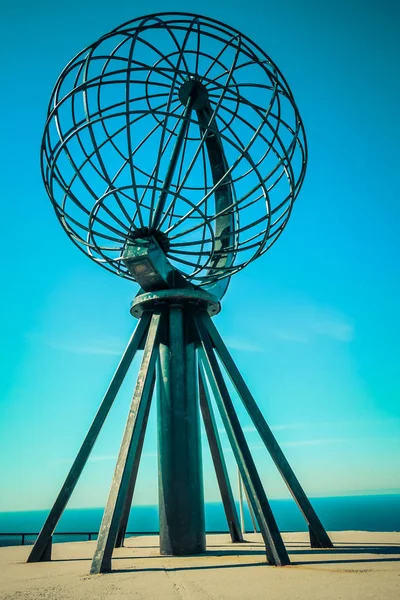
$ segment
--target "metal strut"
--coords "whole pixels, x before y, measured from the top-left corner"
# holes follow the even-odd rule
[[[222,500],[232,542],[243,542],[243,538],[233,494],[223,453],[213,411],[204,375],[199,367],[199,390],[200,406],[206,433],[215,470]]]
[[[143,422],[138,441],[137,451],[135,457],[130,477],[123,509],[119,528],[116,540],[115,547],[122,547],[124,544],[125,536],[132,504],[132,501],[135,489],[138,471],[139,469],[143,446],[147,425],[149,412],[147,412],[144,417]],[[155,382],[155,377],[153,377],[150,393],[150,398],[153,397]]]
[[[151,395],[154,387],[155,367],[157,356],[157,341],[161,317],[161,313],[154,313],[152,316],[141,364],[122,442],[106,507],[104,513],[90,572],[93,574],[111,571],[111,559],[120,526],[122,514],[131,482],[131,475],[141,449],[143,441],[143,430],[147,421],[151,403]]]
[[[274,517],[243,432],[218,363],[207,331],[201,318],[197,315],[195,319],[202,347],[200,351],[200,362],[205,371],[222,419],[237,463],[264,540],[266,551],[267,562],[272,565],[283,566],[290,564],[290,560]]]
[[[252,421],[288,488],[309,526],[311,548],[332,548],[333,545],[327,533],[279,445],[231,356],[218,331],[208,315],[203,311],[198,318],[212,343]]]
[[[80,477],[103,425],[127,372],[149,326],[151,315],[146,313],[138,323],[119,364],[96,415],[73,464],[54,504],[35,543],[26,562],[34,562],[51,560],[52,535],[61,516],[71,496]]]

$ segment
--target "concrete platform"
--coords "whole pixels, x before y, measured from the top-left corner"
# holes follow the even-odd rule
[[[355,599],[400,600],[400,533],[379,533],[346,531],[331,534],[336,549],[312,550],[306,533],[283,534],[293,564],[287,567],[279,568],[267,566],[261,535],[247,534],[245,544],[232,544],[228,535],[211,535],[207,537],[208,549],[205,555],[186,557],[161,557],[158,553],[158,538],[154,536],[128,538],[125,548],[114,550],[113,573],[93,576],[88,575],[96,542],[79,542],[54,545],[52,562],[29,564],[24,563],[30,550],[28,546],[0,548],[0,600],[118,600],[122,599],[171,600],[236,600],[258,599],[279,600],[350,600]]]

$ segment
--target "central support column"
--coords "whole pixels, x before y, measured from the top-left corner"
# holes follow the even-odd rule
[[[159,488],[160,534],[160,553],[164,555],[186,555],[203,553],[206,547],[205,534],[204,503],[200,435],[198,391],[198,371],[194,332],[190,327],[190,319],[185,318],[185,308],[180,305],[173,305],[165,308],[167,313],[166,326],[160,337],[160,355],[157,376],[158,402]]]

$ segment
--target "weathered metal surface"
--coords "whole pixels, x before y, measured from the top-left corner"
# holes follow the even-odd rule
[[[267,563],[277,566],[283,566],[291,563],[274,517],[244,435],[223,377],[206,328],[201,318],[195,318],[202,346],[202,351],[199,350],[200,362],[205,371],[218,407],[222,420],[251,503],[262,535],[265,543]]]
[[[240,526],[234,498],[225,461],[211,402],[206,384],[201,369],[199,371],[199,390],[200,406],[206,433],[219,487],[232,542],[243,542],[243,538]]]
[[[164,305],[177,304],[184,304],[193,309],[203,309],[207,311],[210,316],[214,316],[220,312],[221,308],[218,298],[206,291],[199,288],[185,288],[181,289],[169,289],[150,292],[145,293],[141,291],[134,299],[131,304],[130,312],[135,318],[140,318],[145,310],[151,311]]]
[[[226,157],[224,147],[219,131],[215,114],[208,100],[204,106],[196,110],[201,132],[204,137],[215,191],[214,195],[215,201],[215,230],[216,240],[214,257],[209,268],[209,275],[216,276],[231,268],[235,257],[234,250],[236,246],[235,230],[240,228],[238,222],[235,222],[238,217],[239,209],[235,199],[232,177]],[[223,297],[228,287],[230,279],[226,278],[222,280],[217,276],[217,281],[209,288],[219,299]],[[219,185],[222,180],[223,184]]]
[[[47,543],[42,556],[42,561],[51,561],[52,553],[52,545],[53,541],[52,536],[51,536]]]
[[[146,237],[142,237],[134,238],[126,243],[123,255],[123,261],[131,274],[142,289],[148,292],[172,288],[193,287],[170,262],[167,258],[164,249],[150,230],[146,232]],[[165,237],[164,244],[168,244],[168,239]]]
[[[147,421],[151,403],[151,396],[153,388],[157,355],[157,338],[162,318],[161,314],[155,312],[152,316],[135,389],[119,454],[108,499],[99,533],[96,550],[94,555],[90,573],[95,574],[111,571],[111,559],[119,529],[124,506],[131,481],[131,474],[137,458],[137,454],[141,446],[144,425]]]
[[[157,229],[164,214],[166,203],[171,191],[171,185],[177,165],[180,154],[184,145],[190,123],[190,119],[194,103],[195,103],[196,97],[195,89],[193,87],[186,100],[185,109],[182,115],[180,129],[176,139],[169,164],[166,172],[164,178],[163,186],[156,205],[155,206],[151,221],[151,229]],[[183,47],[180,52],[182,57],[183,51]]]
[[[260,410],[215,326],[207,315],[202,313],[199,317],[204,325],[225,368],[255,427],[292,495],[314,535],[310,537],[312,547],[332,548],[333,545],[328,535],[286,458]]]
[[[254,533],[258,532],[257,531],[257,527],[254,512],[252,508],[251,504],[246,488],[244,490],[245,492],[246,500],[249,511]]]
[[[166,312],[166,326],[160,341],[158,370],[157,377],[158,403],[159,489],[160,533],[160,554],[184,555],[201,553],[205,551],[205,529],[202,466],[199,419],[197,365],[195,342],[186,313],[182,306],[171,306]]]
[[[239,466],[237,466],[238,482],[239,505],[240,519],[240,525],[243,535],[246,531],[244,517],[243,493],[243,485],[242,478],[241,478]]]
[[[144,415],[143,424],[141,428],[132,470],[130,476],[128,487],[125,500],[118,532],[116,540],[115,547],[119,547],[123,546],[128,523],[137,476],[141,458],[144,440],[147,426],[149,411]],[[155,373],[149,394],[151,399],[153,396],[155,382]]]
[[[48,560],[49,553],[45,550],[51,542],[51,537],[58,522],[71,496],[88,459],[98,436],[127,372],[149,326],[151,316],[145,313],[137,326],[129,342],[90,428],[55,502],[35,543],[26,562],[34,562]]]

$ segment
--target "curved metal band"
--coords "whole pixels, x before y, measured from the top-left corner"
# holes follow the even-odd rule
[[[212,317],[219,313],[221,309],[220,303],[217,297],[204,290],[195,288],[186,288],[184,289],[170,289],[138,294],[132,302],[130,310],[133,317],[140,318],[146,310],[154,310],[155,306],[169,305],[173,304],[178,305],[197,305],[200,310],[205,310]]]
[[[225,249],[234,247],[235,222],[234,217],[234,191],[232,179],[222,143],[215,120],[214,119],[212,131],[208,127],[213,118],[214,114],[209,101],[205,107],[196,111],[201,131],[205,133],[205,143],[209,159],[212,174],[213,184],[217,186],[214,193],[215,199],[215,214],[218,215],[215,220],[215,244],[214,259],[207,272],[207,277],[220,269],[225,269],[231,266],[234,260],[233,252]],[[206,287],[221,299],[225,293],[229,284],[230,278],[226,278]],[[217,184],[223,179],[222,185]]]

